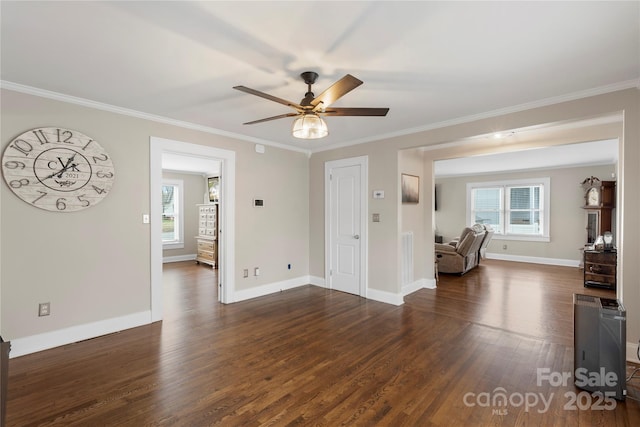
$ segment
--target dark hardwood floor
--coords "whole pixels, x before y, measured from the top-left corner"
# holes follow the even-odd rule
[[[640,380],[631,380],[627,400],[607,405],[573,387],[573,382],[554,387],[545,382],[538,384],[537,368],[548,368],[551,373],[573,371],[572,328],[572,293],[614,296],[610,291],[583,288],[581,269],[487,260],[463,277],[441,275],[437,290],[422,289],[405,298],[405,305],[397,307],[310,285],[231,305],[216,303],[215,270],[188,262],[165,265],[165,320],[157,323],[21,357],[11,359],[7,413],[7,426],[213,426],[282,426],[297,425],[428,426],[511,425],[544,426],[640,426],[639,386]],[[496,399],[501,393],[509,399],[505,407]]]

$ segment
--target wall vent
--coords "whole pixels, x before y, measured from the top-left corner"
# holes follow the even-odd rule
[[[404,286],[413,283],[414,279],[414,253],[413,232],[404,232],[401,237],[402,245],[402,254],[401,277],[401,284]]]

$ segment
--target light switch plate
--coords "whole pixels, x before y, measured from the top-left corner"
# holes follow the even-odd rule
[[[384,190],[373,190],[373,198],[376,199],[384,199]]]

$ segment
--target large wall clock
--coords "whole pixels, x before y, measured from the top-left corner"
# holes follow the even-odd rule
[[[23,133],[9,143],[4,152],[2,159],[2,172],[8,187],[22,200],[33,206],[50,211],[59,212],[74,212],[96,205],[110,193],[114,179],[114,168],[111,158],[100,144],[91,138],[77,131],[54,127],[32,129]]]

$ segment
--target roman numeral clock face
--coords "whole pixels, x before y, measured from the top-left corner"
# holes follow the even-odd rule
[[[30,130],[18,136],[5,148],[2,160],[2,168],[4,179],[11,190],[24,201],[38,208],[56,212],[73,212],[94,206],[110,193],[114,179],[114,167],[110,157],[101,145],[91,138],[79,132],[67,129],[51,127]]]

